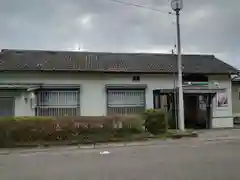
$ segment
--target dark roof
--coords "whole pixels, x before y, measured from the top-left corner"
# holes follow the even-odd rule
[[[126,72],[159,73],[172,73],[177,72],[177,56],[172,54],[157,54],[135,53],[112,53],[90,52],[55,51],[24,50],[3,50],[0,54],[0,71],[73,71],[112,72]],[[183,73],[194,73],[217,74],[236,74],[238,70],[216,58],[212,55],[182,55],[183,63]]]
[[[238,75],[233,77],[232,78],[232,82],[234,83],[238,83],[238,85],[240,81],[240,77]]]

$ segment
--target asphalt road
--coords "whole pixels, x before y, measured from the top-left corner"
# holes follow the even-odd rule
[[[157,180],[161,179],[166,180],[240,180],[240,140],[203,142],[196,140],[181,140],[176,142],[166,142],[155,145],[142,146],[122,147],[103,149],[94,149],[63,151],[65,150],[58,151],[30,153],[14,153],[7,155],[0,155],[0,179],[3,180],[136,180]],[[111,154],[100,155],[100,151],[108,150]]]

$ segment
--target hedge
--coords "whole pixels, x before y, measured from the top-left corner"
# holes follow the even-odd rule
[[[15,144],[28,143],[34,143],[53,142],[68,142],[68,144],[74,141],[80,143],[88,143],[105,142],[122,138],[124,139],[133,137],[135,135],[141,134],[145,131],[155,135],[157,134],[166,133],[168,126],[167,118],[165,118],[165,113],[160,110],[148,109],[140,116],[110,116],[88,117],[84,116],[74,117],[10,117],[0,118],[0,147],[9,147],[17,145]]]
[[[0,118],[0,147],[9,147],[19,143],[45,142],[68,141],[79,141],[79,143],[91,143],[102,141],[106,141],[117,138],[129,136],[133,134],[138,134],[144,131],[143,127],[143,123],[141,119],[137,116],[105,116],[101,117],[14,117]]]
[[[164,119],[167,117],[164,111],[163,110],[153,109],[147,109],[142,115],[145,122],[144,124],[147,131],[155,135],[157,134],[166,133],[168,129],[168,124],[167,119]]]

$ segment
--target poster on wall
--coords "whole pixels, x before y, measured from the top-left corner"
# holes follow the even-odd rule
[[[218,92],[217,95],[217,107],[224,107],[228,106],[228,99],[226,90],[223,92]]]

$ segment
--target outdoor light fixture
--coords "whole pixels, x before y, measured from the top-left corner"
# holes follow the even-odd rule
[[[172,0],[171,3],[171,7],[174,11],[178,11],[176,10],[180,11],[183,7],[183,0]]]

